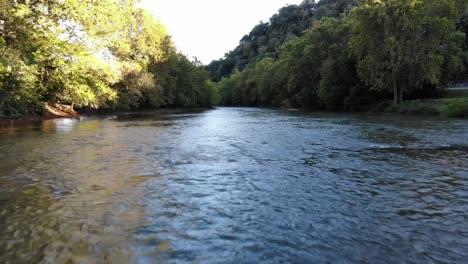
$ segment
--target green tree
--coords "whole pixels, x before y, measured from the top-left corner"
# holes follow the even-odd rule
[[[357,77],[354,58],[349,53],[349,48],[348,44],[350,27],[346,19],[325,18],[317,22],[315,26],[308,32],[311,41],[306,53],[307,56],[315,57],[316,67],[319,69],[320,79],[319,97],[322,105],[329,110],[344,110],[345,106],[345,100],[351,95],[351,91],[354,87],[362,85]]]
[[[172,106],[176,107],[197,106],[207,106],[216,101],[217,91],[209,81],[209,74],[196,62],[189,61],[185,56],[178,54],[164,26],[146,11],[138,7],[135,0],[113,1],[75,0],[53,1],[44,0],[30,1],[18,1],[0,0],[0,117],[25,115],[41,109],[41,102],[61,103],[70,104],[79,108],[130,108]]]
[[[440,82],[441,70],[444,60],[442,52],[444,47],[449,41],[451,36],[455,31],[455,22],[458,18],[456,8],[455,1],[451,0],[442,1],[436,0],[363,0],[360,5],[351,11],[350,16],[352,31],[350,42],[351,48],[358,60],[358,71],[363,81],[377,89],[392,89],[394,94],[394,104],[400,103],[403,99],[403,92],[416,87],[425,81],[436,84]]]

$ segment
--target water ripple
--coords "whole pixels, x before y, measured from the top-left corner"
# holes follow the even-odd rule
[[[169,115],[133,114],[68,121],[49,121],[18,127],[0,128],[0,229],[0,262],[11,263],[25,262],[142,263],[226,262],[230,263],[283,262],[314,263],[463,263],[468,257],[468,213],[468,121],[379,116],[294,113],[263,109],[221,108],[212,111]]]

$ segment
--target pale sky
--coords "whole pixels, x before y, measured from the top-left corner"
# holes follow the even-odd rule
[[[212,60],[224,57],[225,53],[233,49],[238,45],[239,41],[244,35],[249,33],[252,28],[261,21],[265,22],[282,7],[288,4],[299,4],[303,0],[142,0],[142,6],[149,10],[167,27],[169,32],[180,51],[189,56],[190,60],[194,55],[205,64],[209,64]]]

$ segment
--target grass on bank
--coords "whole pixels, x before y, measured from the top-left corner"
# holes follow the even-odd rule
[[[448,98],[464,98],[462,97],[468,98],[468,90],[447,90],[446,93],[445,97]]]
[[[398,105],[394,105],[390,102],[385,102],[380,104],[375,107],[375,110],[387,113],[409,114],[414,115],[430,115],[450,117],[457,118],[468,118],[468,96],[466,97],[447,98],[439,99],[416,100],[410,101],[406,101]]]
[[[444,109],[443,110],[443,114],[448,117],[467,118],[468,118],[468,97],[463,97],[465,98],[453,98],[441,99],[445,104],[446,105]]]

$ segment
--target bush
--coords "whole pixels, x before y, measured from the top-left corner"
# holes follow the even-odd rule
[[[386,108],[383,112],[392,113],[406,114],[419,115],[440,115],[441,111],[441,107],[440,103],[436,100],[427,100],[421,101],[415,100],[417,101],[406,101],[397,105],[392,105]]]
[[[443,112],[444,115],[448,117],[455,117],[459,118],[468,117],[468,98],[457,98],[453,99],[445,99],[446,107]]]
[[[40,108],[39,102],[40,92],[35,85],[37,81],[35,74],[37,72],[37,68],[29,65],[24,61],[21,55],[18,51],[9,48],[5,46],[5,43],[1,37],[0,40],[0,118],[17,118],[31,114],[35,114],[36,110]]]

